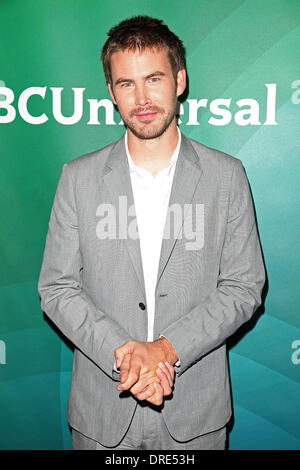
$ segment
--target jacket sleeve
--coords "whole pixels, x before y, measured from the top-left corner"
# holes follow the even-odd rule
[[[170,325],[161,333],[171,342],[177,353],[181,364],[177,371],[178,376],[208,353],[222,344],[245,322],[249,319],[261,303],[261,294],[265,279],[265,272],[256,225],[253,205],[249,185],[241,161],[237,159],[234,166],[232,174],[228,208],[227,227],[221,256],[218,280],[216,288],[204,299],[202,303],[197,305],[188,313]]]
[[[113,379],[119,380],[119,375],[113,369],[114,359],[114,350],[126,342],[132,339],[123,328],[103,312],[96,308],[92,301],[82,288],[81,278],[82,262],[79,241],[78,223],[72,178],[68,164],[64,164],[62,170],[54,200],[50,218],[42,265],[37,288],[41,298],[41,306],[43,310],[69,340],[107,374]]]

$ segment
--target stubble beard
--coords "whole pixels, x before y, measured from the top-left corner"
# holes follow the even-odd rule
[[[164,108],[162,108],[155,106],[148,107],[136,109],[130,113],[128,118],[121,116],[125,125],[138,139],[143,140],[148,140],[158,138],[164,134],[171,124],[176,117],[177,103],[177,97],[172,108],[169,112],[166,112]],[[156,116],[153,123],[152,121],[140,123],[136,122],[138,118],[135,115],[139,113],[146,112],[152,112],[150,111],[157,112]]]

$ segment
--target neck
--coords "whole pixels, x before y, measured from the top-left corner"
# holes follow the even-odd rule
[[[154,175],[162,169],[167,167],[178,142],[178,133],[175,120],[161,136],[154,139],[138,139],[128,128],[127,137],[128,149],[132,159],[135,164],[149,171]]]

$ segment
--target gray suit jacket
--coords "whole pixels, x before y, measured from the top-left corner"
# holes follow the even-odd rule
[[[201,249],[187,251],[184,231],[163,239],[155,295],[154,339],[164,334],[171,342],[179,355],[181,366],[177,369],[173,395],[164,400],[162,413],[170,433],[177,440],[184,441],[219,428],[226,424],[231,415],[230,385],[226,352],[226,339],[248,320],[260,304],[265,275],[248,182],[240,160],[205,146],[183,136],[174,176],[169,204],[204,204],[204,243]],[[67,416],[70,425],[89,437],[107,446],[116,445],[125,433],[138,403],[129,392],[121,393],[116,390],[118,375],[113,371],[114,349],[131,339],[147,341],[147,309],[141,310],[139,303],[146,303],[139,239],[128,238],[100,239],[95,232],[99,218],[96,211],[100,203],[112,204],[119,212],[119,196],[127,196],[128,207],[134,203],[123,137],[115,143],[64,164],[54,200],[38,286],[42,308],[49,317],[75,346],[71,386]]]

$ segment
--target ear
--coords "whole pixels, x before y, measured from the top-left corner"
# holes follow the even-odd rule
[[[109,92],[111,99],[116,106],[117,104],[112,88],[111,83],[108,82],[107,84]]]
[[[177,97],[181,95],[184,91],[186,87],[186,70],[184,69],[182,69],[178,71],[177,76]]]

